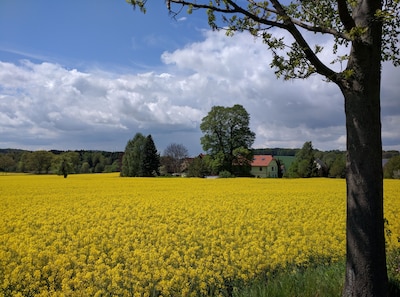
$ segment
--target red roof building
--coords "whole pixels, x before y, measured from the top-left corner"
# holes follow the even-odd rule
[[[272,155],[255,155],[251,164],[251,174],[255,176],[256,177],[278,177],[278,166],[277,162]]]

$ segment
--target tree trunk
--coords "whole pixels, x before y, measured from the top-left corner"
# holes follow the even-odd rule
[[[373,88],[378,89],[372,83],[363,94],[349,94],[345,95],[346,107],[347,146],[346,178],[347,182],[347,208],[346,245],[347,253],[345,286],[343,296],[382,297],[387,296],[387,277],[385,247],[383,211],[382,151],[381,146],[381,133],[379,99],[379,94]]]
[[[347,132],[347,154],[346,171],[347,193],[346,246],[346,269],[345,284],[343,292],[343,297],[388,297],[388,281],[386,263],[383,205],[383,182],[380,104],[382,23],[375,16],[376,11],[381,8],[381,2],[374,0],[364,0],[357,3],[352,12],[352,16],[357,27],[366,30],[359,35],[355,35],[343,81],[339,84],[345,99],[346,128]]]
[[[362,15],[366,23],[357,25],[368,27],[368,32],[358,40],[353,42],[349,62],[347,67],[349,76],[341,86],[345,101],[346,124],[347,134],[347,158],[346,167],[347,197],[346,246],[347,252],[345,285],[343,293],[343,297],[384,297],[388,295],[388,283],[386,263],[383,206],[383,182],[380,104],[381,62],[381,31],[380,24],[374,20],[374,13],[376,8],[360,5],[359,9],[352,12],[357,22],[357,14]]]

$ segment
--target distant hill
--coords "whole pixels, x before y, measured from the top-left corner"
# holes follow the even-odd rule
[[[18,153],[29,152],[30,152],[30,151],[19,149],[5,148],[7,149],[0,149],[0,154]]]
[[[388,151],[383,151],[383,155],[382,155],[383,157],[381,158],[385,159],[389,159],[396,156],[400,155],[400,152],[395,150],[392,150]]]
[[[295,156],[296,154],[300,149],[280,148],[257,148],[259,149],[254,149],[252,150],[254,155],[271,155],[275,157],[276,156]]]

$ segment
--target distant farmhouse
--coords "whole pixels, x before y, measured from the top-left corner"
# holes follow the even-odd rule
[[[251,165],[251,174],[256,177],[261,178],[275,178],[282,177],[291,164],[295,158],[294,156],[281,156],[275,157],[271,155],[254,155]]]
[[[251,174],[256,177],[260,178],[261,177],[279,177],[278,172],[278,164],[276,160],[277,159],[274,159],[272,155],[255,155],[253,158],[251,165]]]
[[[295,159],[295,156],[274,156],[271,154],[255,154],[251,163],[251,167],[250,174],[255,177],[260,178],[279,178],[283,176],[291,165]],[[202,159],[207,155],[201,154],[196,157],[192,158],[187,158],[183,160],[181,168],[182,176],[186,176],[189,168],[192,163],[197,159]],[[176,172],[175,175],[179,175]]]

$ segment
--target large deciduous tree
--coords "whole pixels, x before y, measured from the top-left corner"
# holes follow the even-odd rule
[[[399,34],[400,20],[399,0],[303,0],[284,1],[272,0],[266,1],[245,0],[166,0],[167,7],[171,13],[179,12],[186,6],[189,13],[195,9],[207,9],[209,25],[214,29],[226,28],[228,35],[238,31],[246,31],[255,36],[261,38],[273,55],[271,66],[275,68],[277,76],[285,79],[306,78],[316,72],[338,86],[344,97],[347,138],[346,180],[347,186],[347,240],[346,276],[343,296],[386,296],[388,292],[384,234],[383,203],[382,151],[380,106],[381,62],[391,60],[397,67],[400,63]],[[339,46],[348,46],[348,54],[336,58],[344,66],[341,71],[336,71],[320,60],[319,53],[323,50],[321,46],[310,44],[314,34],[305,34],[308,32],[332,37],[333,53],[336,54]],[[291,35],[292,41],[288,41],[274,34],[283,29]],[[146,0],[126,0],[144,11]]]
[[[235,157],[235,150],[240,148],[249,149],[253,143],[255,138],[255,133],[251,131],[249,127],[250,117],[249,115],[242,105],[237,104],[231,107],[214,106],[205,118],[203,118],[200,128],[204,135],[201,139],[202,148],[212,157],[213,170],[217,172],[224,170],[228,171],[232,173],[232,168]]]
[[[68,174],[77,172],[74,170],[78,170],[79,164],[80,162],[79,157],[79,153],[70,151],[71,152],[65,152],[58,155],[54,158],[54,162],[53,166],[55,167],[55,171],[60,175],[63,175],[65,179],[66,177],[67,179]]]
[[[303,146],[302,149],[297,152],[296,157],[294,161],[291,165],[288,171],[288,176],[295,178],[299,177],[304,178],[314,177],[318,176],[317,173],[317,168],[315,163],[315,159],[313,147],[311,141],[306,141]]]
[[[1,171],[6,172],[10,172],[14,170],[15,172],[16,163],[14,159],[12,158],[11,154],[0,154],[0,173]]]
[[[124,177],[129,177],[142,176],[142,167],[143,155],[146,138],[143,134],[137,133],[133,139],[129,140],[126,146],[122,161],[122,167],[120,175]]]
[[[51,169],[52,160],[54,156],[51,152],[42,150],[38,150],[40,151],[35,151],[30,154],[29,153],[28,165],[31,170],[39,174],[45,172],[46,174],[49,173],[50,167]]]

